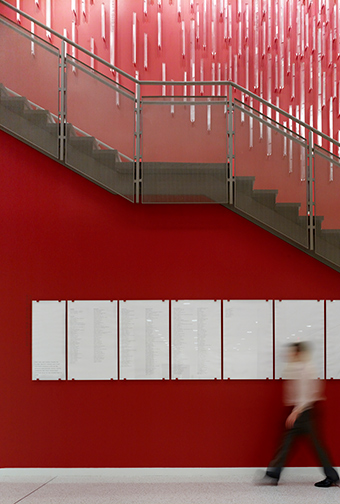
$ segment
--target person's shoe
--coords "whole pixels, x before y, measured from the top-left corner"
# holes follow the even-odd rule
[[[338,480],[334,480],[328,477],[325,478],[325,479],[319,482],[315,483],[316,488],[317,487],[326,488],[333,486],[335,486],[339,484],[339,478]]]
[[[279,480],[277,477],[271,476],[267,474],[263,477],[262,481],[258,484],[262,485],[277,486],[279,481]]]
[[[276,477],[267,473],[263,474],[263,471],[258,471],[255,476],[254,481],[255,484],[258,485],[270,486],[274,486],[278,485],[279,478]]]

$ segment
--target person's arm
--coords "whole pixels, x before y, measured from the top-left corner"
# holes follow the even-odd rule
[[[304,410],[300,407],[295,407],[289,415],[286,420],[285,424],[288,429],[293,427],[294,424],[297,419]]]

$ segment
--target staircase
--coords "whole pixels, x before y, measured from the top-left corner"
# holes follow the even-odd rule
[[[308,221],[306,215],[300,215],[301,202],[289,203],[277,202],[278,189],[254,190],[255,176],[234,177],[234,205],[226,204],[226,163],[159,163],[143,162],[143,173],[145,181],[142,185],[143,203],[220,203],[257,223],[340,271],[340,229],[322,229],[323,216],[314,216],[316,252],[308,250]],[[109,191],[123,196],[133,201],[134,172],[135,168],[132,162],[122,161],[118,151],[105,145],[94,137],[81,131],[71,124],[67,122],[64,142],[66,154],[63,164]],[[61,162],[58,158],[60,137],[60,129],[58,118],[49,112],[31,103],[27,98],[16,95],[0,83],[0,127]]]

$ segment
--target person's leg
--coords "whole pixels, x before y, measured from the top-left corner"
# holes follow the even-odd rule
[[[278,481],[286,461],[286,459],[294,439],[297,435],[301,434],[301,428],[300,423],[298,418],[293,427],[289,429],[286,429],[281,443],[273,459],[269,465],[265,475]]]
[[[320,440],[317,429],[315,419],[314,410],[307,410],[307,430],[313,445],[316,453],[319,459],[325,475],[329,482],[331,484],[339,481],[339,475],[332,465],[330,459],[326,450],[323,444]],[[317,484],[319,486],[329,486],[326,481],[325,485],[321,485]]]

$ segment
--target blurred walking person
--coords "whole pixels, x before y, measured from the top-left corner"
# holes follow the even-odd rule
[[[316,378],[317,376],[316,371],[312,362],[308,343],[304,342],[289,344],[287,364],[284,374],[285,382],[284,401],[287,406],[294,406],[286,421],[285,425],[286,427],[282,442],[277,451],[267,470],[263,483],[267,483],[277,485],[287,457],[293,441],[297,436],[308,435],[313,445],[325,475],[325,479],[316,483],[315,486],[325,488],[339,484],[339,474],[332,466],[327,452],[319,438],[315,422],[315,414],[314,406],[316,402],[323,399],[322,386],[322,382]]]

